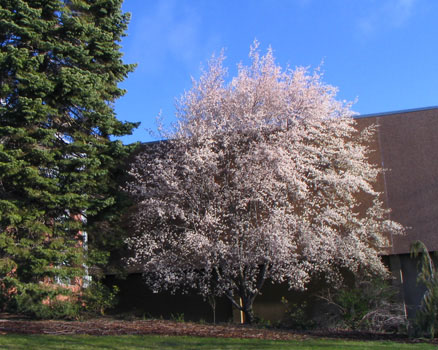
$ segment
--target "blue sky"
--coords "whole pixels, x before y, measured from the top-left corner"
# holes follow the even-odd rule
[[[125,63],[138,63],[137,69],[120,85],[127,90],[127,94],[116,102],[116,112],[120,120],[140,121],[141,125],[133,134],[122,139],[126,143],[155,140],[146,130],[155,130],[155,117],[161,110],[165,120],[172,122],[174,113],[174,100],[191,87],[191,76],[198,77],[200,66],[224,47],[230,77],[235,73],[237,62],[247,63],[249,48],[254,39],[259,40],[263,52],[269,45],[273,48],[277,63],[284,67],[308,66],[315,69],[323,61],[324,82],[339,87],[338,99],[352,101],[357,99],[353,109],[361,114],[365,114],[438,105],[438,0],[432,0],[125,0],[122,11],[131,13],[132,17],[127,34],[122,43]]]

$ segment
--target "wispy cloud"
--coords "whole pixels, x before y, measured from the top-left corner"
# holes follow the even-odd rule
[[[369,35],[384,28],[389,28],[393,29],[402,27],[408,21],[415,11],[415,6],[418,0],[378,0],[376,5],[369,8],[370,13],[360,19],[358,23],[358,28],[362,34]]]
[[[151,8],[151,12],[141,18],[135,19],[134,26],[131,26],[130,37],[132,38],[130,47],[125,48],[134,59],[141,59],[143,67],[138,68],[150,71],[160,71],[165,69],[166,61],[170,59],[188,66],[191,70],[193,66],[198,67],[200,62],[203,58],[203,53],[211,40],[206,38],[205,34],[202,31],[202,20],[195,8],[189,6],[187,2],[172,0],[163,0],[156,2],[156,6]]]
[[[410,18],[413,13],[415,3],[418,0],[398,0],[389,8],[385,11],[390,12],[391,16],[392,25],[397,27],[402,25]]]

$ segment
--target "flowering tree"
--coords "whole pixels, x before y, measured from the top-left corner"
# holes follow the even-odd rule
[[[336,89],[323,83],[317,71],[310,76],[305,68],[283,70],[275,64],[271,49],[262,57],[255,43],[250,52],[251,66],[238,65],[238,75],[226,84],[222,57],[212,59],[201,77],[177,104],[177,123],[163,142],[148,145],[137,158],[131,171],[133,179],[128,188],[138,199],[138,212],[135,219],[136,236],[127,241],[134,253],[130,263],[142,266],[148,284],[155,290],[196,288],[202,296],[226,295],[234,306],[244,312],[248,323],[253,320],[252,304],[266,280],[289,283],[290,288],[303,290],[313,274],[322,274],[333,281],[338,279],[343,267],[355,272],[360,269],[383,275],[386,271],[377,253],[388,244],[384,232],[401,230],[399,225],[386,219],[386,214],[372,185],[380,171],[367,160],[366,138],[371,131],[357,132],[349,105],[335,100]],[[357,200],[358,195],[366,196],[369,204],[367,208]]]

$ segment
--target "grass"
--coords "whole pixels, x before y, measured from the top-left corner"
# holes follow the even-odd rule
[[[436,345],[424,343],[414,344],[406,344],[384,341],[356,341],[312,339],[301,341],[280,341],[249,339],[210,338],[162,336],[77,336],[25,335],[1,335],[0,340],[0,349],[17,350],[39,349],[52,350],[85,350],[92,349],[119,350],[150,349],[166,350],[171,349],[186,350],[190,349],[197,350],[225,350],[229,349],[262,350],[341,350],[345,349],[352,350],[425,350],[437,349]]]

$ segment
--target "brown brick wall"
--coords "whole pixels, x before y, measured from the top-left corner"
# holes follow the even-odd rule
[[[438,251],[438,112],[438,108],[431,108],[422,110],[401,112],[390,114],[372,116],[358,119],[359,128],[374,122],[378,125],[377,139],[375,145],[380,154],[371,159],[378,164],[383,164],[384,168],[388,169],[379,181],[379,187],[383,187],[387,206],[392,210],[391,219],[400,223],[407,228],[407,234],[403,236],[394,236],[391,254],[401,254],[408,253],[410,245],[415,240],[422,240],[431,251]]]

